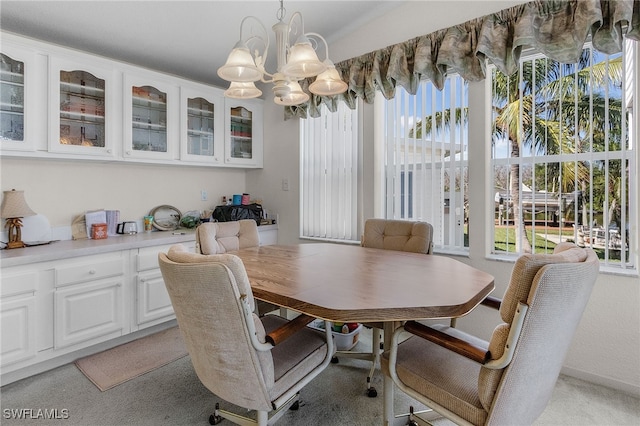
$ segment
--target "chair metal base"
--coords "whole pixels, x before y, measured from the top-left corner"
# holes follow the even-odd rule
[[[275,424],[288,409],[295,410],[299,409],[299,393],[296,393],[285,403],[277,409],[270,412],[264,411],[256,411],[256,420],[232,412],[220,409],[217,402],[214,413],[209,416],[209,425],[216,425],[226,419],[240,426],[266,426]]]

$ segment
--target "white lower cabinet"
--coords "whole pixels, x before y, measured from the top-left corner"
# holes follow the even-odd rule
[[[72,345],[85,342],[97,343],[123,334],[124,319],[123,286],[123,276],[90,283],[85,283],[73,285],[55,290],[55,349],[63,348]]]
[[[135,259],[136,271],[135,289],[136,311],[134,328],[141,329],[175,318],[173,308],[158,265],[158,254],[162,252],[166,253],[172,245],[163,245],[154,247],[142,248],[138,249]],[[195,249],[195,242],[183,243],[192,253]]]
[[[24,272],[14,273],[10,272],[6,274],[3,272],[1,289],[2,301],[0,305],[0,329],[1,333],[0,362],[2,367],[35,357],[37,352],[36,345],[36,303],[35,292],[38,281],[38,274],[34,272]]]
[[[139,273],[136,282],[136,297],[137,301],[136,306],[137,313],[136,324],[139,328],[147,327],[156,323],[160,320],[165,321],[175,317],[172,305],[162,277],[161,273],[158,269],[157,271]]]
[[[96,343],[123,334],[125,314],[124,305],[125,256],[120,252],[110,254],[82,257],[59,263],[55,268],[54,317],[54,348],[58,349],[85,342]]]
[[[35,296],[23,297],[2,303],[0,307],[1,345],[1,350],[0,357],[2,360],[2,366],[25,360],[36,356],[35,323]]]
[[[4,385],[87,355],[93,351],[103,350],[133,337],[134,332],[140,335],[152,332],[156,328],[168,327],[176,317],[158,265],[158,254],[169,250],[172,244],[160,244],[155,246],[117,250],[102,253],[1,267],[0,304],[0,351],[1,383]],[[277,227],[259,227],[261,245],[274,244],[277,240]],[[180,242],[190,251],[195,252],[195,240]]]

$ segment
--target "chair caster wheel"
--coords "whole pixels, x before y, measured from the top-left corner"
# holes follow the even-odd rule
[[[417,422],[414,420],[412,420],[407,423],[407,426],[419,426]]]
[[[339,361],[338,357],[334,356],[333,356],[331,360],[332,365],[333,364],[335,364],[339,363]]]
[[[289,408],[289,410],[295,411],[299,409],[300,405],[299,406],[299,401],[295,401]]]
[[[377,397],[377,390],[374,388],[372,387],[367,389],[367,396],[371,398]]]
[[[216,425],[222,422],[223,420],[223,418],[221,416],[212,414],[212,415],[209,416],[209,424],[212,425]]]

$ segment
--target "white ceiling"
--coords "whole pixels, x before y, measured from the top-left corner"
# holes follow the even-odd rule
[[[279,7],[279,0],[245,1],[240,0],[230,1],[213,0],[205,1],[22,1],[1,0],[0,5],[0,29],[94,53],[119,60],[223,87],[228,84],[217,77],[216,69],[225,63],[228,53],[240,37],[240,22],[245,15],[257,16],[269,30],[277,22],[276,13]],[[331,43],[358,27],[402,5],[404,1],[379,0],[337,1],[285,1],[284,6],[287,12],[286,21],[298,10],[303,14],[306,32],[320,33]],[[275,68],[275,37],[271,33],[271,47],[267,69]]]

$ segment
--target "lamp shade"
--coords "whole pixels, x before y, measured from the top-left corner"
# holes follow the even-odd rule
[[[238,99],[246,99],[259,97],[263,92],[257,88],[253,82],[232,82],[229,87],[224,93],[226,97]]]
[[[326,65],[319,60],[309,40],[306,36],[302,35],[298,39],[295,45],[291,47],[289,56],[286,64],[282,67],[281,72],[286,75],[298,79],[315,76],[326,70]]]
[[[332,62],[328,59],[324,61],[327,66],[327,70],[317,76],[316,80],[309,86],[309,90],[313,93],[322,96],[333,96],[344,92],[347,90],[348,86],[340,77],[339,73]]]
[[[282,96],[274,96],[274,102],[279,105],[289,106],[296,105],[303,103],[309,100],[309,95],[305,93],[302,89],[300,85],[297,81],[293,81],[286,84],[290,90],[286,95]]]
[[[19,218],[36,215],[36,214],[27,204],[24,197],[24,191],[17,191],[14,188],[10,191],[4,191],[4,195],[0,209],[0,214],[3,219],[12,218]]]
[[[245,43],[239,41],[229,55],[225,65],[219,68],[217,72],[218,76],[230,82],[252,82],[260,80],[264,74],[256,65],[254,59]]]

